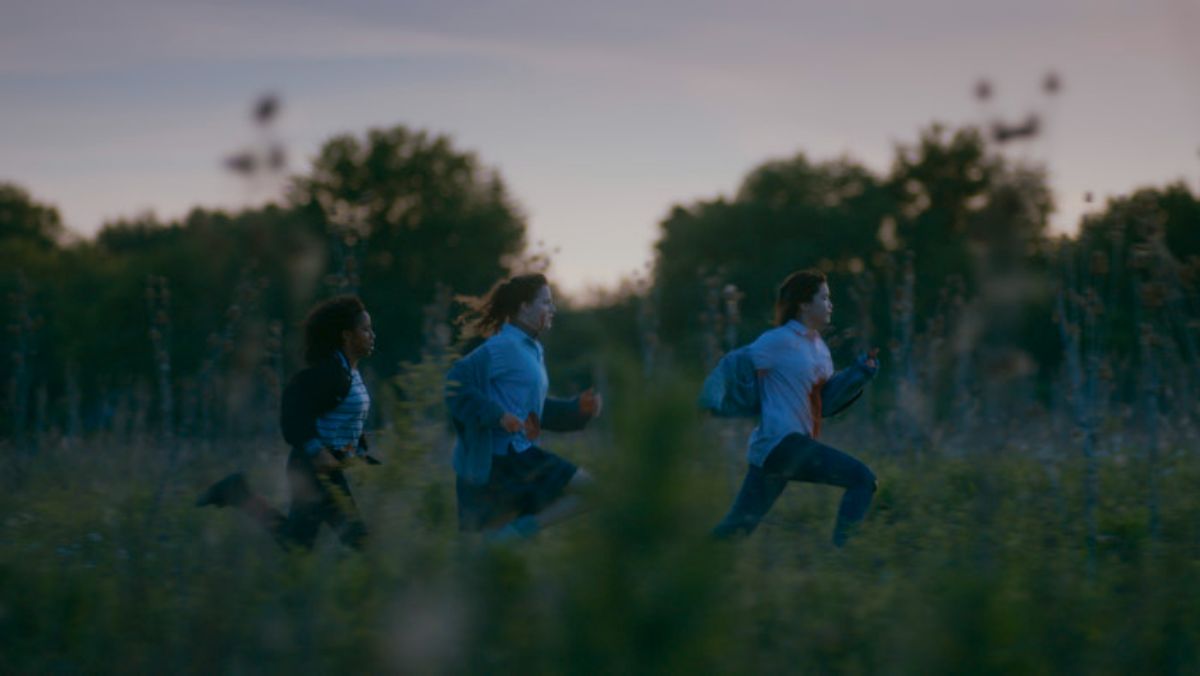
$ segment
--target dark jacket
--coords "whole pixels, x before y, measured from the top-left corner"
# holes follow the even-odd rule
[[[280,420],[282,433],[287,443],[297,450],[304,451],[309,442],[320,437],[317,432],[317,419],[337,407],[349,393],[351,385],[351,373],[336,353],[331,354],[296,374],[287,385],[282,396]],[[358,441],[358,447],[364,454],[367,449],[367,442],[364,434]]]

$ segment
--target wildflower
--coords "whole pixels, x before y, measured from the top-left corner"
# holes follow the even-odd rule
[[[1052,96],[1058,93],[1062,87],[1061,79],[1058,74],[1052,71],[1047,73],[1043,80],[1042,87],[1045,93]]]
[[[260,124],[266,124],[270,122],[278,112],[280,107],[280,102],[278,97],[273,94],[268,94],[259,99],[254,108],[253,115],[256,122]]]
[[[981,101],[986,101],[990,99],[993,93],[993,88],[990,82],[986,79],[980,79],[976,84],[974,88],[974,94],[975,98]]]

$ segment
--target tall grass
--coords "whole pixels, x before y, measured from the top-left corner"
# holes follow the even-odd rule
[[[375,441],[386,466],[351,470],[351,481],[373,536],[366,553],[350,553],[327,532],[312,555],[285,554],[240,514],[192,508],[194,492],[227,468],[228,454],[186,453],[152,523],[145,519],[164,452],[149,436],[142,445],[96,442],[82,448],[58,447],[44,452],[19,488],[0,496],[0,668],[7,672],[62,671],[504,673],[954,673],[1188,671],[1199,668],[1200,591],[1192,584],[1200,552],[1200,501],[1193,494],[1200,466],[1186,448],[1167,445],[1159,458],[1160,540],[1153,540],[1146,516],[1146,456],[1131,448],[1095,458],[1103,499],[1095,507],[1094,575],[1082,575],[1088,556],[1082,456],[1059,453],[1052,468],[1032,449],[1013,443],[971,457],[928,452],[917,459],[862,445],[854,428],[831,426],[830,441],[868,460],[882,485],[864,529],[844,552],[827,546],[838,490],[794,483],[754,537],[734,545],[713,543],[705,535],[733,496],[721,475],[725,452],[692,410],[695,382],[674,374],[647,382],[639,365],[612,369],[607,415],[584,437],[551,437],[548,446],[592,470],[598,480],[594,511],[521,546],[489,548],[456,532],[448,434],[437,403],[443,363],[432,357],[405,370],[398,385],[412,396],[390,403],[395,428]],[[231,453],[248,461],[251,476],[278,502],[284,494],[282,448],[240,441]],[[1031,426],[1029,439],[1054,440],[1054,431]]]

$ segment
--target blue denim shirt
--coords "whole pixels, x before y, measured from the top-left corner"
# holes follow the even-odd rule
[[[532,414],[541,419],[549,383],[548,376],[544,363],[544,352],[541,343],[519,328],[506,322],[501,329],[484,343],[490,355],[488,374],[488,396],[505,411],[525,420]],[[506,455],[510,446],[517,452],[524,451],[534,444],[526,437],[523,429],[515,433],[498,436],[492,449],[493,455]]]
[[[455,362],[447,374],[445,388],[445,402],[455,427],[457,438],[453,452],[453,467],[458,476],[473,485],[485,485],[489,479],[495,449],[510,443],[512,436],[500,426],[500,418],[506,411],[491,395],[492,351],[485,343]],[[542,431],[563,432],[583,429],[591,418],[581,411],[579,397],[568,399],[548,397],[540,404]]]

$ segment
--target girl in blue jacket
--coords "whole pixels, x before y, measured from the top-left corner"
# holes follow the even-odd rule
[[[820,333],[829,326],[833,307],[825,275],[815,269],[792,273],[780,286],[776,304],[776,328],[767,331],[735,357],[751,366],[756,376],[761,418],[749,441],[747,475],[731,509],[713,532],[719,539],[752,533],[791,480],[845,487],[833,534],[833,544],[841,547],[854,527],[863,519],[877,486],[874,474],[862,461],[818,441],[824,404],[828,403],[831,409],[849,405],[861,383],[873,376],[877,367],[875,350],[848,370],[835,374],[829,350]]]
[[[458,435],[453,457],[460,530],[483,532],[492,540],[523,539],[556,522],[577,514],[583,506],[579,495],[592,481],[590,473],[539,446],[541,430],[568,431],[581,429],[601,411],[602,398],[591,389],[571,400],[547,397],[549,384],[540,337],[551,325],[556,310],[547,280],[542,274],[524,274],[497,283],[482,299],[466,299],[470,307],[459,320],[469,331],[488,339],[453,365],[447,376],[446,401]]]

